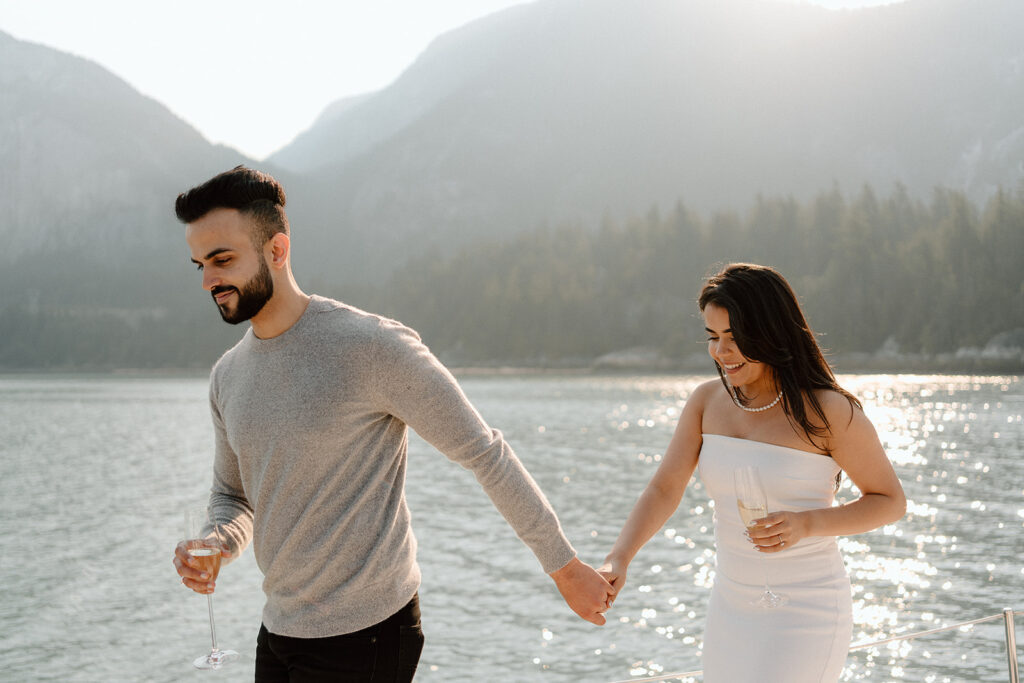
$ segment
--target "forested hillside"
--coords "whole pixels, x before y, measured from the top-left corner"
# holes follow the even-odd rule
[[[747,212],[701,216],[681,203],[665,215],[654,211],[620,225],[607,224],[597,231],[581,226],[562,226],[468,248],[454,255],[429,253],[410,263],[387,287],[348,293],[356,302],[388,313],[418,328],[428,342],[455,361],[522,360],[543,363],[588,359],[630,347],[652,347],[670,359],[683,360],[700,349],[704,334],[694,301],[704,276],[718,264],[738,260],[774,265],[790,279],[824,345],[835,352],[951,354],[967,347],[1003,347],[1001,366],[1020,366],[1024,336],[1024,191],[1001,192],[983,207],[974,206],[960,192],[937,190],[929,203],[914,201],[899,187],[883,197],[867,186],[852,200],[833,190],[804,203],[785,198],[758,198]],[[982,353],[961,351],[961,358],[943,360],[948,366],[970,368]]]
[[[894,368],[1023,369],[1024,91],[1024,4],[1018,0],[914,0],[855,11],[752,0],[537,0],[493,14],[441,35],[390,87],[336,104],[291,145],[262,163],[210,142],[173,112],[94,62],[0,34],[0,369],[205,368],[246,329],[223,325],[191,265],[172,202],[178,193],[240,162],[272,173],[286,186],[297,276],[303,287],[392,315],[418,328],[435,350],[453,363],[584,365],[627,350],[648,366],[677,366],[702,349],[693,300],[702,278],[715,263],[747,259],[777,266],[795,283],[826,346],[863,368],[885,356]]]
[[[587,365],[603,354],[642,346],[659,353],[664,364],[681,364],[702,351],[702,326],[694,301],[704,276],[721,263],[744,260],[776,266],[790,279],[825,347],[838,354],[885,352],[898,365],[897,352],[916,354],[915,365],[968,370],[974,368],[1024,370],[1024,215],[1024,189],[1002,192],[980,208],[955,191],[937,190],[929,203],[914,201],[900,187],[882,196],[867,186],[853,199],[835,190],[821,193],[811,201],[758,197],[746,211],[702,215],[679,203],[667,214],[654,210],[621,224],[552,226],[502,240],[475,243],[457,251],[420,254],[382,286],[361,286],[298,275],[304,287],[401,320],[419,330],[427,343],[447,361],[457,364]],[[247,328],[224,325],[194,275],[183,266],[179,292],[191,289],[191,313],[177,316],[158,311],[131,317],[118,310],[77,315],[69,311],[48,311],[28,301],[0,310],[0,367],[206,367]]]

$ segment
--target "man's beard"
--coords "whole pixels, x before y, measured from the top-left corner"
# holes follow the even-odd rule
[[[250,319],[259,313],[272,296],[274,291],[273,282],[269,268],[264,260],[260,258],[260,267],[258,273],[251,279],[244,284],[240,290],[234,287],[217,287],[210,291],[215,298],[217,294],[235,289],[237,302],[233,310],[229,309],[227,304],[218,304],[218,308],[224,321],[234,325]]]

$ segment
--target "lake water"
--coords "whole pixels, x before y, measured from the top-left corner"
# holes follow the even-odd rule
[[[206,378],[0,376],[0,586],[0,679],[14,681],[250,681],[263,594],[251,550],[223,571],[214,602],[220,643],[243,655],[231,669],[196,672],[189,663],[209,646],[205,599],[181,587],[170,563],[186,505],[203,504],[210,479],[212,431],[206,405]],[[407,487],[424,577],[421,597],[427,641],[417,681],[611,681],[699,669],[702,626],[713,569],[712,520],[706,495],[698,481],[691,484],[677,513],[634,560],[627,587],[601,629],[579,621],[467,472],[454,465],[423,442],[412,439]],[[907,517],[892,526],[841,541],[854,586],[855,641],[917,631],[1024,608],[1024,384],[1021,377],[850,375],[839,379],[866,404],[910,499]],[[681,406],[702,376],[490,375],[461,376],[464,389],[491,425],[500,428],[550,498],[582,559],[598,565],[665,449]],[[1001,620],[850,655],[844,681],[1005,681],[1008,677]],[[1024,644],[1024,619],[1017,617],[1018,639]]]

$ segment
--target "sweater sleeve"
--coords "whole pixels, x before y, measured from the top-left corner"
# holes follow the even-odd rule
[[[489,427],[468,400],[454,378],[421,341],[415,332],[394,321],[384,319],[380,322],[375,345],[375,389],[385,411],[401,420],[451,460],[470,470],[494,504],[519,537],[535,554],[547,574],[566,565],[575,555],[575,551],[564,534],[553,508],[499,431]]]
[[[232,553],[231,561],[238,558],[252,540],[253,532],[253,510],[244,492],[237,457],[230,445],[216,396],[216,376],[211,376],[209,400],[215,435],[215,451],[213,481],[209,502],[213,519],[219,524],[223,525],[227,543]]]

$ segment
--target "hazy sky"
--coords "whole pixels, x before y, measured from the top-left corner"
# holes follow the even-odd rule
[[[300,0],[290,3],[266,0],[179,0],[173,3],[129,0],[0,0],[0,31],[93,60],[174,111],[212,141],[227,144],[258,160],[283,146],[309,126],[329,103],[342,97],[380,89],[395,79],[438,35],[483,16],[523,2],[519,0]],[[809,3],[836,8],[887,4],[893,0],[804,0]]]

